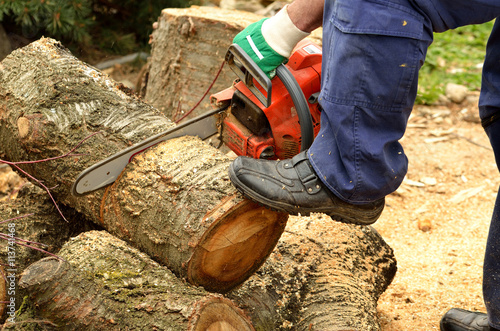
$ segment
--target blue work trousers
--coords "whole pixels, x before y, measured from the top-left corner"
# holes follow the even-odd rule
[[[326,186],[340,198],[354,204],[367,203],[384,197],[397,189],[406,175],[408,160],[399,141],[403,136],[416,97],[419,71],[424,62],[427,50],[432,42],[434,32],[440,32],[466,25],[484,23],[500,16],[500,0],[325,0],[323,27],[323,58],[320,103],[323,109],[321,120],[321,130],[309,150],[308,156],[315,170]],[[495,24],[488,44],[483,72],[483,82],[480,100],[480,114],[498,160],[500,162],[500,120],[496,121],[496,116],[500,117],[500,24]],[[484,268],[484,295],[491,325],[500,328],[500,200],[499,198],[490,229]]]

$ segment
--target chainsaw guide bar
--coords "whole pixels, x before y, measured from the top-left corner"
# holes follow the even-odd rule
[[[224,106],[210,111],[149,138],[106,158],[81,172],[73,184],[71,193],[76,196],[83,196],[113,183],[133,157],[137,154],[163,141],[183,136],[197,136],[203,140],[205,140],[219,133],[220,119],[221,115],[228,106]]]

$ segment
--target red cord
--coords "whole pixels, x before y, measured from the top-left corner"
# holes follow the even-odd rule
[[[179,119],[175,121],[176,125],[178,123],[188,116],[198,107],[209,92],[215,83],[219,76],[222,71],[223,67],[224,67],[225,61],[223,61],[218,72],[215,77],[211,84],[203,96],[193,108],[191,109]]]

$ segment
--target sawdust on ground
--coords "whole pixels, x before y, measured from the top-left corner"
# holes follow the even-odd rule
[[[500,178],[488,139],[477,119],[477,108],[473,103],[460,106],[427,108],[418,106],[413,112],[406,135],[402,141],[409,160],[409,170],[401,188],[387,198],[387,205],[380,219],[374,226],[394,250],[398,265],[398,271],[392,284],[379,300],[378,311],[383,331],[402,331],[407,330],[422,331],[439,330],[440,317],[450,308],[457,307],[485,312],[482,296],[482,267],[489,225],[499,185]]]
[[[439,319],[449,308],[458,307],[485,312],[481,289],[483,259],[489,224],[499,184],[500,178],[489,142],[477,118],[476,99],[472,97],[473,102],[437,107],[416,107],[409,122],[407,132],[401,142],[409,159],[409,171],[401,187],[393,194],[387,197],[387,205],[380,219],[374,226],[393,249],[398,263],[398,271],[393,282],[379,300],[378,311],[382,331],[424,331],[439,330]],[[5,192],[15,193],[21,184],[6,168],[0,171],[0,197],[4,202],[9,198]],[[128,74],[123,67],[118,67],[115,79],[119,80]]]

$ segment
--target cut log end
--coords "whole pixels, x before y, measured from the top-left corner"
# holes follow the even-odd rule
[[[282,213],[277,213],[256,204],[248,200],[243,201],[224,213],[214,227],[205,233],[195,251],[188,267],[188,275],[190,282],[202,285],[205,289],[222,293],[227,292],[244,281],[260,267],[272,251],[284,230],[289,215]],[[224,211],[223,205],[218,209]]]
[[[5,273],[5,270],[3,266],[0,266],[0,273],[6,278],[2,280],[0,278],[0,301],[3,303],[0,303],[0,316],[3,316],[5,312],[7,307],[7,303],[9,299],[7,295],[7,287],[11,285],[7,283],[10,283],[9,279],[7,279],[8,274]]]
[[[28,268],[24,271],[19,281],[19,285],[23,288],[28,288],[36,284],[45,283],[50,281],[50,280],[61,272],[61,268],[64,268],[65,264],[63,261],[54,257],[48,257],[37,262],[33,264]]]
[[[230,300],[218,296],[217,298],[213,298],[199,306],[199,309],[194,314],[194,318],[196,321],[189,330],[196,331],[249,331],[254,329],[250,320],[241,309],[237,308]]]

